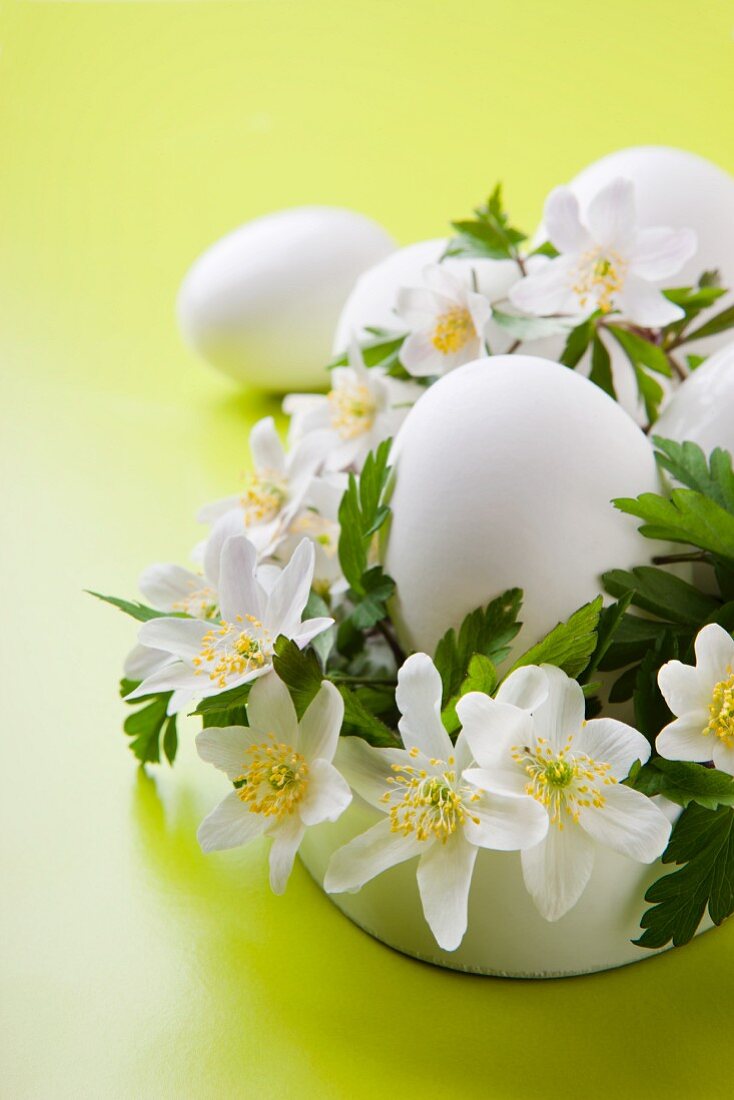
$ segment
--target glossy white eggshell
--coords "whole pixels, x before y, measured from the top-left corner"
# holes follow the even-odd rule
[[[408,648],[433,653],[438,640],[449,627],[458,627],[467,613],[514,586],[524,589],[523,626],[513,652],[525,650],[599,591],[602,571],[643,564],[650,560],[653,545],[638,534],[636,521],[612,508],[611,499],[660,489],[651,443],[624,411],[600,389],[575,372],[549,361],[517,354],[476,361],[448,374],[424,394],[408,415],[395,442],[393,462],[395,473],[391,522],[383,554],[385,567],[398,586],[393,612],[401,638]]]
[[[716,447],[722,447],[734,455],[734,337],[728,332],[729,344],[713,355],[683,382],[656,423],[654,429],[654,434],[680,442],[689,441],[698,443],[707,455]]]
[[[564,977],[613,968],[645,959],[658,952],[636,946],[631,941],[641,935],[639,920],[647,905],[643,897],[648,887],[670,869],[659,862],[645,866],[610,850],[597,847],[593,871],[585,892],[575,907],[557,922],[546,922],[538,913],[524,886],[519,852],[478,851],[469,897],[468,929],[458,950],[449,953],[438,947],[423,917],[416,881],[416,858],[394,867],[363,886],[357,893],[326,895],[348,917],[368,933],[397,950],[439,966],[481,974],[523,978]],[[335,850],[379,821],[383,815],[357,796],[339,820],[308,829],[298,854],[317,883],[322,886],[328,861]],[[661,805],[672,821],[681,812],[669,803]],[[708,914],[701,923],[699,933],[712,927]]]
[[[345,350],[353,334],[359,334],[368,326],[400,331],[403,325],[393,310],[400,287],[417,287],[423,285],[422,274],[425,267],[438,262],[444,253],[448,242],[444,237],[415,243],[399,249],[362,274],[357,281],[340,314],[333,340],[333,351],[337,353]],[[454,259],[444,261],[443,266],[450,272],[464,274],[469,268],[474,272],[478,291],[486,295],[490,301],[499,301],[505,297],[509,288],[519,277],[517,265],[511,260]],[[491,321],[487,332],[492,350],[505,351],[515,339]]]
[[[341,309],[359,274],[393,251],[395,244],[385,230],[371,219],[350,210],[321,206],[309,206],[278,211],[245,224],[211,246],[193,265],[184,279],[178,298],[178,316],[182,332],[189,345],[213,365],[238,381],[276,392],[327,387],[333,330]]]

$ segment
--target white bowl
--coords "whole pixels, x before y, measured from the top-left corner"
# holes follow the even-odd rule
[[[676,869],[659,863],[643,865],[600,847],[589,884],[577,905],[558,922],[548,923],[538,913],[523,884],[519,853],[479,850],[470,893],[468,930],[459,948],[452,953],[439,949],[424,919],[417,888],[415,859],[386,871],[354,893],[327,895],[345,915],[370,935],[402,953],[445,968],[481,974],[517,978],[552,978],[584,974],[624,966],[661,952],[635,946],[631,941],[641,935],[639,920],[647,906],[643,894],[657,878]],[[320,887],[332,852],[380,820],[382,815],[358,797],[338,821],[307,829],[299,854],[302,862]],[[713,926],[707,914],[697,934]]]

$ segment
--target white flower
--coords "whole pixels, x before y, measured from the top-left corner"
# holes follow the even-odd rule
[[[293,418],[290,437],[294,444],[307,440],[312,433],[326,434],[330,441],[330,449],[325,468],[331,472],[353,467],[360,469],[368,453],[376,448],[382,441],[395,435],[411,406],[423,392],[421,386],[391,378],[379,368],[366,368],[359,347],[353,342],[349,350],[349,367],[335,367],[331,372],[331,390],[327,395],[289,394],[283,402],[283,410]]]
[[[700,631],[695,640],[696,666],[688,666],[676,660],[664,664],[658,674],[658,685],[676,719],[661,730],[656,740],[656,749],[661,756],[668,759],[707,762],[712,760],[717,768],[734,775],[734,640],[719,624],[709,624]]]
[[[313,477],[326,458],[330,443],[323,433],[313,433],[287,454],[280,440],[272,417],[265,417],[254,425],[250,434],[250,446],[254,469],[248,478],[243,492],[206,505],[198,513],[198,521],[220,525],[226,534],[246,534],[265,557],[275,545],[300,507]]]
[[[197,836],[204,852],[241,846],[263,834],[273,838],[270,853],[270,883],[275,894],[283,894],[306,827],[337,819],[353,798],[349,787],[332,763],[338,740],[345,705],[336,687],[325,681],[299,723],[287,688],[274,672],[253,686],[247,705],[249,727],[208,727],[197,735],[196,742],[200,757],[224,771],[231,781],[240,782],[202,823]]]
[[[425,268],[423,274],[425,286],[418,288],[401,288],[397,294],[396,313],[411,332],[399,352],[400,361],[413,376],[428,376],[441,375],[484,354],[483,336],[492,311],[487,298],[471,289],[464,280],[437,263]]]
[[[602,189],[589,204],[584,224],[581,220],[578,201],[568,187],[555,188],[546,201],[544,220],[549,239],[560,253],[540,270],[517,283],[509,292],[511,303],[528,313],[544,315],[619,311],[624,318],[638,325],[660,327],[682,318],[683,311],[665,298],[655,284],[677,273],[697,249],[697,236],[691,229],[638,228],[636,222],[634,184],[629,179],[617,178]]]
[[[417,878],[424,915],[439,945],[446,950],[457,949],[467,928],[468,895],[478,847],[512,851],[539,843],[547,829],[547,817],[540,807],[527,797],[488,795],[479,791],[463,778],[462,773],[471,761],[471,751],[462,733],[453,747],[440,718],[442,686],[440,677],[428,655],[418,653],[408,659],[399,672],[396,700],[402,715],[399,726],[405,749],[376,749],[355,737],[341,741],[337,763],[357,793],[388,816],[333,854],[324,883],[328,892],[353,891],[391,866],[419,855]],[[527,689],[532,694],[534,673],[526,673]]]
[[[339,507],[347,485],[346,474],[335,474],[328,477],[317,477],[312,480],[300,511],[292,519],[285,535],[274,554],[278,561],[287,562],[296,547],[304,537],[313,542],[315,553],[313,587],[320,595],[334,597],[343,594],[348,586],[341,569],[338,554],[340,527],[338,520]]]
[[[639,732],[609,717],[584,722],[584,697],[580,685],[554,666],[542,665],[548,684],[548,696],[537,708],[524,708],[477,693],[469,693],[456,704],[465,735],[479,766],[464,773],[467,779],[484,789],[500,793],[530,795],[545,812],[550,826],[546,838],[538,845],[521,853],[524,882],[543,918],[555,922],[577,903],[587,884],[594,864],[594,841],[642,863],[652,863],[664,851],[672,828],[662,812],[644,795],[620,783],[637,759],[644,763],[650,755],[650,745]],[[511,675],[504,686],[510,692],[521,669]]]
[[[227,539],[222,550],[219,580],[220,620],[212,622],[180,618],[159,618],[143,624],[139,634],[140,643],[172,654],[177,660],[148,677],[126,698],[130,699],[157,692],[173,691],[168,713],[177,712],[193,698],[216,695],[264,675],[271,670],[274,643],[279,635],[291,638],[301,647],[332,624],[331,618],[300,619],[309,596],[314,567],[314,549],[310,542],[303,540],[287,566],[273,578],[269,576],[270,589],[266,590],[256,577],[257,552],[246,536],[234,536]]]

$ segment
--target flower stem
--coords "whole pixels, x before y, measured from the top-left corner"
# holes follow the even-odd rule
[[[406,659],[406,656],[399,644],[387,620],[384,619],[376,624],[376,629],[383,637],[387,643],[391,651],[396,662],[397,667],[400,668]]]

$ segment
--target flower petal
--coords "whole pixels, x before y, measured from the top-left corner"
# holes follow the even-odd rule
[[[203,559],[204,572],[211,584],[218,590],[220,575],[222,551],[225,543],[230,537],[245,534],[244,514],[238,499],[236,507],[229,509],[217,519],[205,544]]]
[[[558,751],[563,747],[569,736],[578,733],[584,721],[585,713],[585,703],[582,689],[578,682],[568,677],[562,670],[555,666],[545,664],[541,666],[548,679],[548,697],[535,711],[533,717],[534,736],[546,738],[554,749]]]
[[[425,377],[441,373],[443,368],[442,361],[443,357],[433,344],[430,330],[420,330],[410,334],[400,348],[399,357],[401,363],[409,373],[415,377]]]
[[[713,747],[713,761],[716,768],[734,777],[734,746],[726,744],[718,738]]]
[[[398,290],[396,297],[395,312],[411,329],[415,329],[431,326],[437,310],[434,294],[426,287],[413,288],[403,287]]]
[[[681,716],[663,728],[657,736],[655,746],[659,755],[667,759],[697,762],[707,762],[712,759],[713,749],[712,739],[704,734],[709,720],[708,711],[701,710]]]
[[[467,842],[460,831],[453,834],[446,843],[434,843],[421,857],[417,871],[417,880],[425,918],[439,946],[446,951],[453,951],[459,946],[466,931],[468,919],[468,899],[473,870],[477,854],[477,848]]]
[[[658,684],[661,692],[671,711],[677,716],[686,714],[706,708],[710,700],[710,693],[704,686],[698,669],[677,660],[672,660],[663,665],[658,672]]]
[[[521,857],[524,882],[540,914],[548,921],[557,921],[577,903],[587,885],[593,868],[594,858],[594,849],[592,841],[578,825],[568,825],[562,830],[555,826],[551,826],[546,838],[538,845],[522,852]]]
[[[248,764],[247,753],[249,748],[261,739],[262,733],[247,727],[235,726],[208,727],[199,732],[196,737],[196,748],[201,759],[223,771],[231,781],[241,777]]]
[[[468,768],[463,771],[463,776],[466,780],[482,790],[495,794],[513,797],[523,796],[527,795],[528,777],[522,767],[494,765],[489,768]]]
[[[331,762],[336,751],[344,710],[344,701],[338,689],[331,683],[324,681],[316,695],[305,712],[300,724],[300,751],[309,762],[319,757]]]
[[[644,327],[662,327],[682,318],[684,314],[682,309],[668,300],[655,286],[634,274],[627,273],[623,286],[617,295],[616,302],[625,319]]]
[[[125,659],[123,669],[125,678],[134,681],[141,681],[163,668],[175,659],[169,652],[152,648],[141,644],[136,644],[129,652]]]
[[[284,473],[286,465],[286,458],[284,449],[277,432],[273,417],[267,416],[256,422],[250,433],[249,441],[252,458],[256,469]]]
[[[219,583],[220,607],[223,620],[234,622],[238,615],[251,615],[258,620],[262,620],[265,606],[264,594],[255,577],[257,554],[255,547],[243,534],[227,538],[222,549]]]
[[[378,748],[370,746],[361,737],[340,737],[335,756],[335,764],[357,794],[374,807],[386,813],[386,803],[383,797],[392,789],[387,780],[394,777],[393,765],[403,766],[413,764],[412,760],[404,749]]]
[[[734,670],[734,640],[723,627],[718,624],[708,624],[698,634],[695,641],[695,650],[698,669],[704,684],[710,685],[711,689],[719,682],[728,678]]]
[[[402,716],[399,722],[399,729],[406,749],[417,747],[426,757],[447,761],[453,754],[453,746],[441,720],[442,680],[430,657],[424,653],[416,653],[407,659],[399,671],[396,693],[396,702]]]
[[[661,855],[667,845],[671,830],[671,824],[659,808],[645,795],[622,784],[615,784],[604,789],[604,805],[600,807],[590,806],[580,810],[579,825],[600,844],[640,862],[651,863]]]
[[[545,315],[571,313],[578,311],[578,303],[571,290],[577,259],[572,255],[563,255],[551,260],[536,273],[526,276],[511,287],[508,294],[510,302],[519,309],[535,315]]]
[[[417,840],[414,834],[407,835],[392,831],[390,820],[386,818],[336,851],[331,858],[324,881],[324,888],[328,893],[351,892],[356,891],[365,883],[389,868],[411,858],[424,850],[427,842]]]
[[[297,629],[291,635],[292,639],[300,648],[304,648],[313,638],[322,633],[334,625],[334,619],[327,617],[321,617],[305,620],[300,623]]]
[[[191,668],[179,661],[173,660],[148,676],[131,692],[124,697],[126,701],[142,698],[148,695],[173,691],[177,697],[177,704],[175,710],[173,697],[169,702],[167,714],[175,713],[195,695],[199,693],[201,685],[199,680]]]
[[[204,586],[205,582],[203,578],[182,567],[172,563],[160,563],[149,566],[139,578],[139,589],[150,605],[159,610],[172,611],[179,609],[175,605]]]
[[[545,204],[543,219],[548,238],[560,253],[577,253],[585,251],[591,244],[589,234],[581,223],[578,200],[569,187],[557,187],[549,195]]]
[[[594,762],[610,764],[610,775],[619,781],[626,778],[634,761],[639,760],[643,765],[650,758],[651,746],[647,739],[635,729],[617,720],[610,718],[601,718],[588,721],[574,738],[572,752],[585,752]]]
[[[696,233],[690,229],[681,229],[675,230],[663,227],[656,227],[639,230],[636,235],[634,243],[628,254],[630,264],[635,274],[645,279],[655,281],[667,278],[677,273],[681,268],[696,252],[698,243]]]
[[[199,827],[197,835],[201,847],[204,852],[227,849],[247,844],[265,831],[269,819],[264,815],[251,812],[238,796],[237,791],[232,791],[224,799],[204,820]]]
[[[500,795],[485,795],[471,804],[469,810],[470,815],[464,827],[466,838],[471,844],[490,849],[508,851],[533,847],[543,840],[548,830],[549,822],[547,811],[534,799],[526,797],[504,797]]]
[[[164,617],[150,620],[141,626],[138,636],[140,642],[144,645],[170,653],[181,659],[189,661],[200,654],[203,638],[211,628],[212,625],[200,620]]]
[[[590,203],[586,212],[586,223],[595,242],[605,248],[624,252],[634,233],[636,225],[635,200],[635,190],[633,182],[629,179],[617,177],[599,191]]]
[[[315,558],[313,543],[305,537],[299,544],[287,566],[282,571],[269,595],[263,617],[264,624],[274,637],[281,633],[290,637],[297,631],[304,608],[307,602],[313,577]]]
[[[302,823],[306,826],[316,825],[324,821],[334,821],[338,819],[353,799],[349,785],[333,765],[323,758],[319,758],[310,762],[309,769],[308,788],[305,796],[299,805],[299,812]]]
[[[529,665],[517,669],[508,676],[501,684],[495,696],[497,702],[518,707],[530,712],[534,711],[548,697],[548,679],[544,670],[540,666]]]
[[[528,712],[517,707],[498,702],[479,692],[470,692],[459,700],[456,706],[457,714],[462,724],[464,735],[477,762],[483,767],[492,768],[503,760],[508,764],[510,749],[515,745],[528,743],[533,737],[532,721]]]
[[[298,725],[294,706],[287,687],[273,670],[266,675],[259,678],[253,686],[249,695],[247,705],[248,722],[252,728],[265,734],[273,733],[277,740],[300,750]]]
[[[273,829],[271,834],[273,838],[269,856],[270,876],[270,883],[272,891],[277,895],[282,895],[285,891],[292,869],[295,857],[305,832],[305,827],[296,813],[292,813]]]

